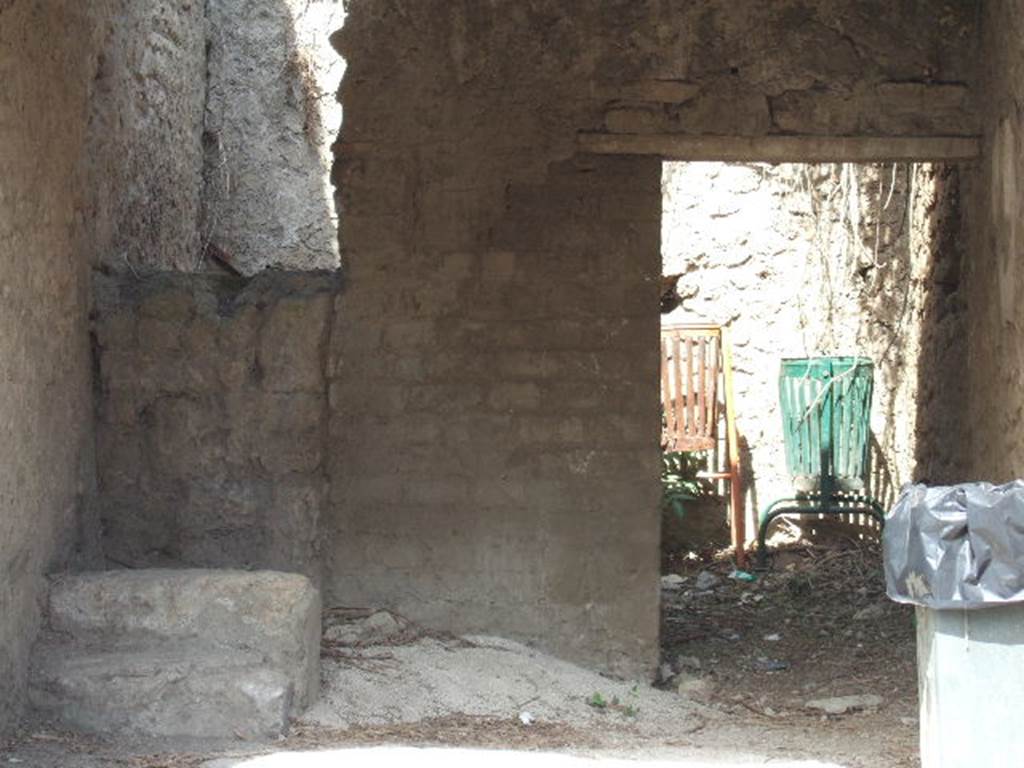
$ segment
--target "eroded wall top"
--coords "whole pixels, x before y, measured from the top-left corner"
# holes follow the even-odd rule
[[[210,0],[207,4],[208,66],[203,141],[205,156],[203,200],[202,245],[210,266],[218,264],[248,276],[266,268],[305,270],[338,268],[339,258],[330,177],[331,148],[342,118],[335,94],[345,64],[331,49],[327,36],[344,23],[343,5],[335,0]]]
[[[251,275],[264,269],[333,269],[341,264],[329,177],[330,147],[341,124],[341,108],[333,96],[346,65],[327,44],[332,31],[357,68],[343,99],[351,110],[364,111],[363,95],[375,101],[367,112],[371,119],[345,129],[345,141],[357,142],[401,135],[409,142],[475,140],[502,131],[530,140],[540,134],[565,157],[576,132],[722,134],[973,135],[971,72],[976,10],[973,2],[748,2],[657,0],[585,4],[551,0],[527,3],[355,1],[349,24],[341,0],[213,0],[203,3],[113,1],[91,114],[90,149],[96,193],[89,219],[96,235],[98,266],[114,272],[223,271]],[[382,172],[383,184],[405,183]]]
[[[505,125],[506,132],[524,129],[499,104],[541,107],[531,121],[556,128],[560,111],[584,110],[576,129],[631,133],[672,132],[757,136],[769,133],[917,135],[959,135],[977,132],[971,101],[977,8],[973,2],[854,2],[850,0],[761,2],[650,0],[576,4],[550,0],[519,4],[374,2],[356,1],[336,42],[354,67],[354,76],[343,85],[342,98],[352,115],[361,111],[360,95],[372,96],[375,123],[346,124],[343,136],[350,141],[377,140],[404,132],[410,140],[439,132],[451,140]]]
[[[91,101],[89,158],[94,192],[88,216],[96,244],[94,261],[102,270],[132,276],[161,271],[209,271],[251,275],[268,268],[305,270],[338,268],[337,225],[329,185],[330,147],[340,124],[340,106],[333,97],[345,64],[330,47],[327,36],[344,23],[343,5],[335,0],[215,0],[186,3],[164,0],[145,4],[116,0],[105,24],[103,50],[96,72],[96,97]]]

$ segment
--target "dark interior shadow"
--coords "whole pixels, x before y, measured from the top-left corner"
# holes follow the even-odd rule
[[[742,492],[748,529],[747,536],[749,538],[756,533],[756,527],[759,523],[760,505],[757,487],[757,476],[754,468],[752,454],[749,442],[745,436],[739,434],[737,440],[739,452]]]

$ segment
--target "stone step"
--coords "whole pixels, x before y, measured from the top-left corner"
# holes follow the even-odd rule
[[[257,654],[267,668],[286,674],[291,683],[297,708],[306,708],[315,700],[319,686],[320,598],[317,590],[305,576],[268,571],[184,569],[144,569],[65,574],[52,578],[48,604],[48,628],[75,643],[82,651],[126,649],[149,647],[159,650],[163,643],[191,642],[195,648]]]
[[[165,642],[155,648],[132,650],[86,651],[52,635],[36,645],[33,655],[29,692],[31,703],[42,716],[56,720],[67,727],[93,733],[166,737],[269,739],[285,732],[292,712],[293,684],[285,672],[267,666],[260,654],[199,649],[191,642]]]

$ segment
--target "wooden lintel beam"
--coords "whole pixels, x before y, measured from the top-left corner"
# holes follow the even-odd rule
[[[579,133],[578,146],[581,151],[594,154],[655,155],[667,160],[780,163],[785,162],[873,162],[896,161],[947,162],[973,160],[980,155],[980,140],[976,137],[841,136],[776,136],[742,137],[707,135]]]

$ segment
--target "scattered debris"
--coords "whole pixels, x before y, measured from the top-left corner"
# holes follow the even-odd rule
[[[378,610],[362,616],[329,615],[325,620],[326,627],[323,639],[329,644],[350,647],[361,647],[384,644],[399,639],[408,634],[411,627],[411,623],[384,610]]]
[[[853,619],[857,621],[868,621],[880,619],[884,617],[886,613],[886,606],[882,603],[877,603],[865,607],[858,611],[853,615]]]
[[[786,717],[820,717],[823,713],[803,707],[806,700],[840,696],[853,692],[878,695],[887,701],[885,714],[911,745],[916,737],[897,718],[916,715],[916,666],[913,611],[886,602],[881,550],[877,541],[834,540],[827,544],[804,541],[773,546],[774,567],[752,582],[730,577],[736,570],[728,550],[700,550],[665,554],[665,569],[687,580],[685,589],[662,591],[662,660],[672,663],[674,671],[704,676],[715,686],[707,702],[735,712],[737,707],[764,715],[767,704]],[[693,587],[697,579],[710,584],[709,575],[721,579],[715,589],[701,592]],[[699,660],[699,666],[682,658]]]
[[[707,678],[701,676],[684,673],[681,673],[674,678],[674,682],[677,692],[682,695],[697,699],[706,699],[713,691],[713,686]]]
[[[689,669],[690,670],[700,670],[702,666],[700,659],[694,656],[678,655],[675,662],[675,669],[678,671]]]
[[[533,714],[528,711],[522,711],[519,715],[519,719],[521,723],[525,726],[529,726],[533,724],[536,719]]]
[[[661,577],[661,587],[664,589],[678,589],[685,583],[686,579],[676,574],[668,574]]]
[[[742,582],[751,583],[755,582],[757,578],[755,574],[743,570],[735,569],[728,576],[729,579]]]
[[[697,574],[695,582],[695,588],[700,591],[706,591],[712,589],[718,585],[721,581],[719,577],[709,571],[702,571]]]
[[[774,672],[787,670],[790,666],[789,662],[782,660],[771,659],[767,657],[758,657],[753,661],[753,666],[757,671]]]
[[[879,696],[872,694],[866,694],[817,699],[806,702],[805,707],[814,710],[818,710],[829,715],[838,715],[868,709],[876,709],[883,704],[883,699]]]

